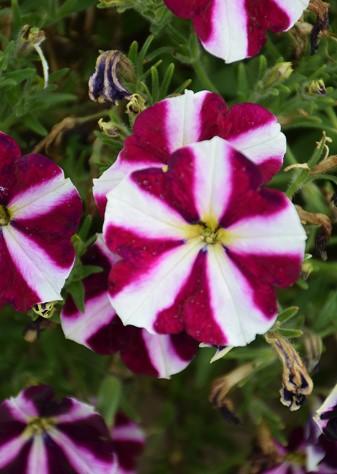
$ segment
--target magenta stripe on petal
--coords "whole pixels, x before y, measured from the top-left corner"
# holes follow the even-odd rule
[[[194,200],[194,158],[193,154],[190,150],[185,148],[177,151],[170,159],[170,166],[168,171],[164,173],[159,169],[152,168],[135,172],[132,174],[131,179],[137,184],[139,188],[151,194],[175,210],[188,222],[193,223],[199,221],[199,217]]]
[[[73,191],[72,195],[68,195],[65,201],[55,207],[46,214],[32,219],[18,219],[11,222],[13,226],[37,244],[53,261],[57,265],[61,268],[68,268],[73,264],[75,253],[70,238],[76,231],[79,222],[82,206],[81,202],[77,193]]]
[[[47,455],[48,463],[48,474],[58,474],[62,473],[71,474],[83,474],[73,466],[61,447],[52,439],[48,436],[45,443]]]
[[[3,401],[0,406],[0,446],[2,446],[9,442],[22,433],[25,428],[25,424],[21,421],[17,420],[13,415],[7,401]]]
[[[0,469],[0,473],[5,474],[25,474],[27,467],[30,453],[32,445],[32,440],[28,440],[24,445],[17,455],[16,455],[15,459],[10,462],[6,465],[5,465]]]
[[[67,397],[59,400],[55,398],[55,394],[51,387],[44,385],[36,385],[28,388],[22,392],[22,395],[27,401],[32,402],[36,409],[39,416],[43,417],[58,416],[68,412],[73,407],[73,403],[72,399]]]
[[[120,474],[132,473],[136,473],[137,458],[141,455],[144,449],[145,441],[145,435],[138,425],[123,414],[122,412],[117,413],[114,426],[112,430],[112,437],[120,469]]]
[[[109,290],[111,295],[118,293],[126,286],[133,281],[139,276],[149,271],[163,255],[173,249],[182,245],[181,241],[170,239],[149,239],[122,228],[109,225],[105,234],[105,240],[107,245],[111,251],[116,253],[125,259],[113,265],[111,271],[109,281]]]
[[[210,2],[211,4],[211,0],[164,0],[165,4],[172,10],[174,14],[182,18],[186,18],[187,19],[191,18],[197,14],[204,12],[205,9]]]
[[[163,310],[158,315],[153,328],[160,333],[174,333],[181,332],[183,329],[192,337],[199,341],[216,345],[225,345],[227,340],[224,334],[214,319],[213,311],[210,305],[210,296],[206,266],[207,252],[201,250],[191,270],[190,276],[177,296],[176,300],[172,306]]]
[[[36,303],[39,302],[39,297],[24,279],[12,259],[8,251],[1,229],[0,230],[0,306],[7,304],[12,304],[18,311],[25,311],[30,308]]]
[[[267,318],[273,318],[277,309],[277,302],[274,287],[279,287],[284,288],[294,284],[300,276],[302,260],[302,257],[298,255],[266,255],[242,254],[228,250],[227,254],[239,269],[248,281],[251,287],[255,304]]]
[[[60,423],[57,425],[57,429],[68,436],[75,445],[80,447],[91,453],[91,454],[95,459],[109,463],[113,461],[112,445],[109,432],[102,418],[97,413],[74,422],[64,423]]]
[[[231,159],[231,195],[225,212],[221,219],[221,223],[224,228],[229,227],[234,223],[243,219],[258,216],[267,217],[272,216],[282,211],[288,206],[288,202],[284,194],[275,190],[259,188],[262,182],[262,178],[257,169],[250,161],[238,153],[233,151]]]

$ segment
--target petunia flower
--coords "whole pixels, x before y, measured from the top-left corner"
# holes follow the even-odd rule
[[[216,137],[211,140],[197,143],[178,150],[168,160],[168,165],[162,169],[152,167],[132,173],[108,194],[108,202],[105,215],[104,236],[107,246],[122,259],[113,265],[110,275],[109,295],[112,303],[123,322],[144,328],[150,332],[177,333],[184,330],[197,341],[215,345],[241,346],[251,342],[257,334],[265,333],[274,323],[277,312],[275,287],[286,287],[293,284],[299,275],[304,253],[305,233],[294,207],[282,192],[261,187],[262,181],[258,168],[223,139]]]
[[[61,324],[66,337],[79,343],[98,353],[106,355],[119,352],[124,363],[131,371],[156,377],[167,378],[185,369],[193,358],[197,350],[197,343],[185,334],[177,334],[168,336],[151,334],[144,330],[131,326],[124,326],[111,305],[108,295],[108,277],[111,265],[119,259],[107,249],[100,236],[95,244],[83,259],[84,264],[102,266],[103,272],[87,277],[84,282],[85,290],[85,309],[83,313],[79,311],[71,298],[68,298],[61,314]]]
[[[91,406],[69,397],[57,400],[51,388],[43,385],[29,387],[21,392],[17,397],[6,400],[0,404],[0,472],[6,474],[59,474],[63,473],[84,474],[92,473],[99,474],[119,474],[113,443],[109,431],[102,418]]]
[[[287,31],[295,24],[309,4],[309,0],[176,0],[164,0],[166,5],[176,16],[193,21],[194,29],[205,49],[214,56],[224,59],[228,64],[258,54],[265,43],[267,31],[280,32]]]
[[[315,473],[324,474],[335,474],[337,471],[337,459],[335,455],[336,444],[328,441],[322,436],[320,436],[314,424],[310,422],[303,428],[297,428],[293,430],[288,439],[288,444],[284,446],[274,440],[274,445],[275,451],[274,455],[277,459],[270,468],[260,470],[258,474],[311,474]]]
[[[337,384],[318,410],[314,418],[319,428],[328,438],[337,442]]]
[[[144,450],[145,442],[145,434],[137,424],[128,418],[122,413],[117,413],[115,423],[112,432],[112,439],[119,466],[118,474],[136,474],[137,457],[138,458]]]
[[[99,210],[103,216],[106,203],[106,195],[111,190],[127,175],[133,171],[150,166],[160,166],[167,164],[170,154],[183,146],[218,136],[227,140],[238,150],[258,165],[264,181],[268,181],[281,167],[283,158],[286,151],[286,139],[275,116],[264,108],[258,105],[249,103],[239,104],[228,108],[221,96],[207,91],[195,93],[186,90],[183,95],[166,99],[161,101],[147,109],[138,116],[135,122],[132,135],[126,139],[124,147],[115,163],[98,179],[94,180],[94,194]]]
[[[77,228],[81,213],[81,202],[77,191],[69,179],[65,179],[62,169],[44,156],[33,154],[22,156],[19,148],[15,141],[6,134],[0,133],[0,301],[0,305],[10,303],[19,311],[26,311],[36,303],[61,300],[60,292],[73,266],[75,255],[71,239]]]

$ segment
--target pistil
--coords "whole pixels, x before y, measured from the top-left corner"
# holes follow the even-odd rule
[[[30,421],[27,426],[26,430],[26,434],[30,437],[38,436],[43,434],[49,431],[50,429],[54,424],[54,422],[52,418],[45,418],[35,417],[30,420]]]

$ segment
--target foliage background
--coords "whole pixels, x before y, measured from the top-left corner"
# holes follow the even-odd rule
[[[207,88],[219,91],[228,102],[254,101],[266,106],[279,117],[289,144],[285,165],[308,162],[324,130],[331,139],[330,155],[337,154],[337,38],[337,4],[331,1],[329,34],[322,35],[317,53],[311,56],[309,35],[296,30],[280,35],[270,35],[262,56],[228,66],[200,49],[189,23],[175,18],[165,9],[161,0],[133,0],[105,1],[111,8],[99,9],[96,0],[0,0],[0,129],[12,135],[19,143],[25,153],[38,149],[60,164],[81,192],[86,215],[75,243],[79,253],[83,252],[92,237],[101,226],[91,195],[91,180],[112,163],[132,125],[135,115],[126,113],[124,104],[112,109],[89,102],[87,84],[99,50],[121,49],[134,61],[137,77],[132,90],[143,95],[148,105],[170,94],[183,91],[186,86],[196,91]],[[213,474],[249,472],[250,460],[257,453],[256,440],[257,427],[264,421],[277,439],[284,440],[293,426],[303,425],[310,412],[310,401],[299,412],[292,414],[278,402],[282,368],[270,347],[261,336],[248,347],[233,350],[223,359],[210,366],[209,361],[215,350],[202,349],[189,368],[168,382],[132,376],[122,365],[117,357],[101,357],[65,339],[55,317],[33,344],[23,338],[32,321],[32,314],[18,314],[8,307],[0,312],[0,397],[4,398],[17,393],[23,386],[37,382],[51,383],[60,394],[68,394],[96,403],[110,423],[118,406],[140,422],[148,435],[146,451],[141,464],[141,473]],[[336,382],[337,284],[337,236],[333,234],[328,244],[328,259],[323,262],[315,248],[316,226],[308,226],[308,252],[314,256],[307,262],[313,272],[293,288],[280,293],[280,311],[295,306],[300,309],[289,321],[282,317],[281,332],[291,337],[302,355],[306,356],[305,343],[311,333],[323,338],[323,352],[320,364],[314,375],[315,395],[324,395]],[[248,361],[263,365],[230,394],[241,424],[231,426],[208,401],[211,380]],[[308,211],[325,213],[335,222],[337,211],[330,199],[337,185],[337,176],[332,172],[321,180],[311,179],[295,194],[294,200]],[[50,66],[50,81],[45,90],[39,56],[22,37],[22,27],[27,24],[42,29],[47,36],[42,48]],[[80,300],[83,269],[78,265],[66,289]],[[296,170],[277,175],[272,184],[286,190],[301,172]],[[109,138],[97,127],[98,118],[112,121],[120,132],[119,137]],[[312,90],[313,80],[325,81],[326,94],[321,95]],[[293,73],[287,78],[279,63],[292,62]],[[312,25],[317,19],[309,12],[304,19]],[[44,141],[55,125],[61,123],[49,141]],[[284,314],[296,313],[291,309]]]

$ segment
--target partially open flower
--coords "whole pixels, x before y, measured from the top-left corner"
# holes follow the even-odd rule
[[[0,406],[0,471],[9,474],[59,474],[63,473],[82,474],[94,473],[99,474],[118,474],[117,460],[114,451],[114,446],[109,431],[100,415],[96,413],[93,407],[70,397],[57,400],[51,388],[47,386],[41,385],[27,388],[16,397],[2,402]]]
[[[201,42],[207,51],[229,63],[253,56],[258,54],[265,42],[267,31],[280,32],[289,30],[301,16],[309,4],[309,0],[237,0],[233,1],[225,0],[164,0],[168,8],[179,17],[192,20],[197,34]]]
[[[133,68],[132,64],[124,54],[117,50],[109,50],[101,53],[97,59],[95,73],[89,78],[89,96],[91,100],[101,103],[109,102],[114,103],[131,95],[124,85],[124,81],[130,81],[133,75]]]
[[[128,418],[122,413],[118,413],[112,431],[112,438],[119,466],[118,474],[136,474],[137,459],[143,451],[145,443],[145,434],[137,424]]]
[[[227,140],[234,147],[259,166],[264,181],[268,181],[281,167],[286,148],[286,140],[274,115],[259,105],[247,103],[235,105],[230,109],[219,95],[205,91],[194,93],[187,90],[183,95],[163,100],[145,110],[137,118],[134,125],[132,135],[126,139],[124,147],[115,163],[98,179],[94,180],[94,195],[101,214],[104,213],[107,193],[117,185],[123,177],[135,170],[150,166],[160,166],[167,164],[170,154],[183,146],[218,136]]]
[[[318,409],[314,418],[320,429],[327,437],[337,442],[337,384],[332,391],[319,409]]]
[[[294,207],[282,192],[264,188],[258,168],[221,138],[215,138],[179,149],[168,160],[168,166],[163,169],[152,167],[133,172],[109,193],[104,226],[104,239],[110,250],[118,254],[121,260],[113,265],[110,275],[109,293],[112,303],[123,322],[144,328],[151,332],[176,333],[184,330],[198,341],[215,345],[241,346],[251,342],[257,334],[265,333],[274,323],[277,313],[275,287],[286,287],[293,284],[300,274],[306,236]]]
[[[77,191],[69,179],[65,179],[62,169],[43,156],[36,154],[22,156],[19,148],[13,139],[0,132],[0,297],[0,305],[10,303],[19,311],[25,311],[31,308],[34,304],[62,299],[60,292],[73,266],[75,255],[71,239],[77,228],[81,213],[81,202]]]
[[[108,295],[108,277],[111,265],[119,259],[106,248],[100,236],[96,243],[82,260],[84,264],[102,266],[103,272],[89,276],[84,280],[85,292],[85,308],[84,312],[79,311],[70,296],[67,300],[61,314],[61,323],[65,336],[101,354],[111,354],[120,351],[121,358],[128,368],[134,372],[163,378],[167,378],[183,370],[191,361],[197,350],[197,343],[185,334],[178,334],[170,336],[151,334],[144,330],[131,326],[124,326],[111,305]]]

